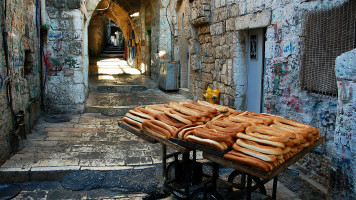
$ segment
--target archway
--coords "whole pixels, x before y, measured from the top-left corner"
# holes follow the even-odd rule
[[[132,14],[137,11],[139,11],[140,1],[133,1],[129,3],[127,1],[95,0],[89,0],[86,4],[88,22],[86,22],[86,39],[84,49],[86,60],[87,76],[88,74],[87,81],[89,78],[89,74],[114,74],[129,73],[138,74],[142,72],[138,70],[141,65],[141,44],[140,31],[135,21],[137,21]],[[113,55],[101,60],[94,58],[98,58],[109,42],[110,36],[114,36],[114,41],[120,37],[122,37],[121,41],[123,46],[121,50],[123,54],[117,56]],[[102,65],[102,69],[95,68]],[[115,46],[115,43],[110,45]],[[119,35],[115,35],[116,32]]]

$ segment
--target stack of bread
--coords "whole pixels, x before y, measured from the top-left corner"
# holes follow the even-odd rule
[[[131,110],[123,117],[122,121],[130,125],[140,129],[144,129],[160,137],[167,139],[171,137],[177,137],[177,130],[182,127],[189,125],[193,126],[196,125],[203,125],[212,119],[216,119],[221,117],[228,116],[232,113],[238,112],[225,106],[218,105],[214,105],[207,102],[201,101],[196,102],[172,102],[168,104],[158,105],[151,105],[144,108],[138,107],[133,110]]]
[[[233,146],[233,150],[224,155],[225,158],[231,160],[253,166],[264,171],[268,172],[289,159],[304,148],[309,146],[321,137],[317,128],[292,120],[289,120],[281,117],[267,114],[262,114],[246,112],[239,115],[228,117],[228,120],[244,123],[250,123],[250,126],[247,127],[244,132],[238,133],[236,142]]]
[[[318,129],[314,127],[292,120],[289,120],[279,116],[249,112],[239,112],[224,106],[211,104],[203,101],[196,102],[172,102],[168,104],[146,106],[145,108],[139,107],[129,111],[122,120],[124,122],[139,129],[145,129],[153,134],[166,139],[173,137],[188,141],[213,147],[223,151],[230,148],[233,149],[223,156],[227,159],[246,164],[267,172],[289,159],[304,148],[309,146],[315,142],[320,136]]]
[[[225,116],[220,118],[215,118],[208,122],[204,125],[196,126],[190,125],[192,126],[185,126],[178,130],[176,134],[179,139],[186,140],[191,142],[203,144],[209,146],[214,147],[221,150],[225,150],[232,146],[235,142],[237,138],[237,133],[245,131],[246,124],[239,123],[235,123],[230,121],[225,120]]]

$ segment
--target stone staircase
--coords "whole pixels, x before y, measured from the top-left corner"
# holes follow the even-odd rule
[[[124,58],[124,46],[120,46],[108,45],[108,47],[107,45],[101,54],[100,57],[105,58]]]
[[[119,81],[106,81],[92,80],[96,78],[91,76],[90,93],[86,105],[86,113],[100,113],[106,116],[124,116],[130,109],[134,109],[135,107],[156,104],[162,104],[172,102],[187,101],[187,99],[178,93],[170,93],[169,95],[157,89],[157,84],[153,82],[148,78],[143,75],[117,75],[117,80],[127,79],[123,82]],[[96,84],[92,83],[96,81]]]

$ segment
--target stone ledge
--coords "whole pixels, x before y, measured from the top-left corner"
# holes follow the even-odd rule
[[[242,16],[236,18],[235,25],[236,30],[244,30],[249,29],[266,27],[270,25],[271,23],[271,10],[264,10],[264,11],[252,14],[249,14]]]

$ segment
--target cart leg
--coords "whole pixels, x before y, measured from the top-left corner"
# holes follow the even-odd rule
[[[167,176],[166,178],[167,173],[166,164],[167,160],[166,158],[167,152],[167,148],[165,144],[162,144],[162,170],[164,181],[165,183]]]
[[[193,153],[193,160],[196,161],[196,150],[194,148]]]
[[[244,173],[242,173],[241,178],[241,183],[242,189],[245,189],[246,187],[246,174]]]
[[[248,179],[247,177],[247,183],[246,196],[246,200],[251,200],[251,193],[252,193],[251,189],[252,181],[252,177],[251,175],[247,175]]]
[[[273,186],[272,199],[276,200],[274,199],[276,199],[277,191],[277,186],[278,176],[275,176],[273,182]]]
[[[216,187],[217,181],[219,177],[219,165],[217,163],[213,162],[213,188],[215,191]]]

